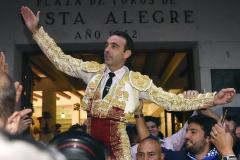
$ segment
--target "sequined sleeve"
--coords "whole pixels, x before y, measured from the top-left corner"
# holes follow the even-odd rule
[[[187,99],[182,96],[184,95],[178,95],[164,91],[161,87],[156,87],[153,83],[150,88],[147,90],[148,98],[152,101],[165,109],[169,111],[184,111],[201,109],[202,108],[204,104],[211,104],[214,98],[215,94],[216,93],[210,93],[210,92],[202,94],[200,94],[197,96],[190,99]]]
[[[139,98],[149,100],[155,103],[159,106],[169,111],[181,111],[196,110],[202,108],[204,104],[207,104],[212,103],[215,93],[211,93],[199,94],[197,96],[190,98],[192,99],[187,99],[182,95],[178,95],[168,92],[164,91],[161,87],[157,87],[153,84],[151,79],[147,76],[137,72],[130,71],[129,76],[129,80],[131,85],[140,92]]]
[[[92,73],[96,72],[103,68],[104,66],[95,62],[85,62],[80,59],[75,58],[69,55],[64,54],[62,50],[48,34],[44,30],[42,26],[37,32],[33,34],[33,38],[37,43],[41,49],[48,58],[55,66],[56,68],[65,73],[71,76],[83,79],[85,82],[89,80],[92,75]]]

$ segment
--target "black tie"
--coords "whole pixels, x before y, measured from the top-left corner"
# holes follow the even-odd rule
[[[112,82],[112,78],[116,75],[114,73],[110,72],[109,75],[109,77],[107,81],[103,91],[102,98],[104,98],[106,96],[110,89]]]

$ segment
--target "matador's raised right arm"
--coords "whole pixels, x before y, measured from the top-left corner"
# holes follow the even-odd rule
[[[104,69],[105,65],[104,64],[100,64],[96,62],[92,61],[87,61],[85,62],[80,59],[75,58],[69,55],[64,54],[62,50],[50,36],[44,31],[43,27],[40,27],[37,32],[36,31],[33,35],[34,40],[36,41],[38,45],[51,62],[55,65],[56,68],[65,73],[71,76],[82,79],[87,83],[94,74],[99,71]]]

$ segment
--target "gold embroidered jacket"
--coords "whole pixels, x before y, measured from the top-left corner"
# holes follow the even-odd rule
[[[110,105],[116,105],[123,109],[126,116],[128,113],[132,114],[137,108],[139,103],[139,99],[146,99],[151,101],[169,111],[180,111],[195,110],[200,108],[205,104],[213,101],[215,93],[208,93],[200,94],[194,98],[188,99],[184,98],[182,95],[178,95],[164,91],[161,87],[158,87],[153,84],[151,79],[147,76],[143,75],[138,72],[128,71],[124,76],[114,87],[111,87],[109,94],[103,99],[99,98],[97,91],[99,84],[103,77],[103,74],[106,68],[106,64],[100,64],[96,62],[90,61],[85,62],[80,59],[77,59],[65,54],[57,45],[53,39],[46,33],[42,27],[33,35],[33,37],[42,50],[53,64],[60,70],[67,74],[84,80],[88,84],[86,90],[86,94],[83,99],[83,107],[84,105],[86,110],[89,104],[90,103],[94,103],[95,107],[93,108],[92,115],[97,114],[101,117],[105,117]]]

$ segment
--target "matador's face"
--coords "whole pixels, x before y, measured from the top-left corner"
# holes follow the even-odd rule
[[[109,37],[106,43],[106,45],[104,51],[104,60],[106,65],[110,68],[115,67],[113,68],[119,69],[123,66],[127,58],[130,56],[128,52],[129,52],[129,50],[125,50],[126,41],[123,37],[115,35],[113,35]]]

